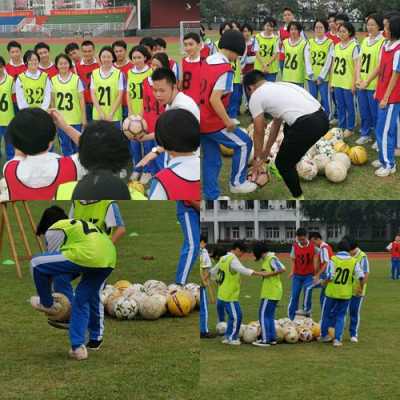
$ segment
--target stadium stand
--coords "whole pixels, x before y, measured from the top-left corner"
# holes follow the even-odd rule
[[[18,25],[24,18],[24,16],[0,16],[0,25]]]

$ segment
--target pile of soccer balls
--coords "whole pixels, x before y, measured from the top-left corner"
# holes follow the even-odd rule
[[[362,146],[358,146],[350,147],[344,140],[343,131],[339,128],[332,128],[329,132],[314,145],[300,161],[297,165],[297,170],[300,177],[305,180],[310,181],[314,179],[317,175],[325,175],[328,180],[335,183],[339,183],[345,180],[352,165],[360,166],[367,163],[368,157],[366,149]]]
[[[190,283],[183,287],[173,284],[168,286],[163,282],[156,280],[149,280],[141,284],[137,283],[133,284],[125,280],[121,280],[112,285],[106,285],[101,294],[101,300],[104,305],[107,314],[120,320],[131,320],[141,318],[147,320],[155,320],[167,314],[178,317],[184,317],[199,307],[200,297],[200,288],[198,284]]]
[[[287,318],[283,318],[275,321],[276,338],[278,343],[287,343],[292,344],[300,342],[303,343],[311,342],[320,336],[320,324],[312,320],[313,319],[297,315],[293,321]],[[253,321],[247,324],[242,324],[240,328],[239,335],[242,342],[250,344],[256,341],[261,335],[261,329],[259,321]],[[216,331],[218,335],[224,335],[226,331],[227,326],[226,322],[219,322],[216,327]],[[330,336],[334,337],[334,332],[333,328],[330,328],[329,333]]]

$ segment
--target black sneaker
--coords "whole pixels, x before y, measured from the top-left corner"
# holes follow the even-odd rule
[[[96,340],[89,340],[89,341],[86,345],[86,346],[88,350],[97,351],[101,348],[103,340],[98,341]]]
[[[201,339],[210,339],[218,337],[216,336],[218,335],[208,332],[204,333],[201,333],[200,336]]]
[[[60,321],[48,319],[48,324],[53,327],[59,329],[68,330],[69,328],[69,321]]]

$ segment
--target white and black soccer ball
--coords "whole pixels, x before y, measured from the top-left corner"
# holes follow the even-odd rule
[[[123,122],[122,128],[125,135],[129,140],[133,140],[134,139],[138,136],[140,136],[147,133],[148,126],[146,121],[141,116],[137,115],[131,115],[126,118]]]
[[[114,313],[116,318],[120,320],[132,320],[137,315],[138,311],[138,306],[135,300],[132,298],[121,297],[115,304],[114,307]]]

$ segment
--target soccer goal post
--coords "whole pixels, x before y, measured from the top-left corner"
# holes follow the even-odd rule
[[[180,21],[180,42],[182,55],[184,52],[183,43],[183,39],[186,33],[193,32],[200,33],[200,21]]]

